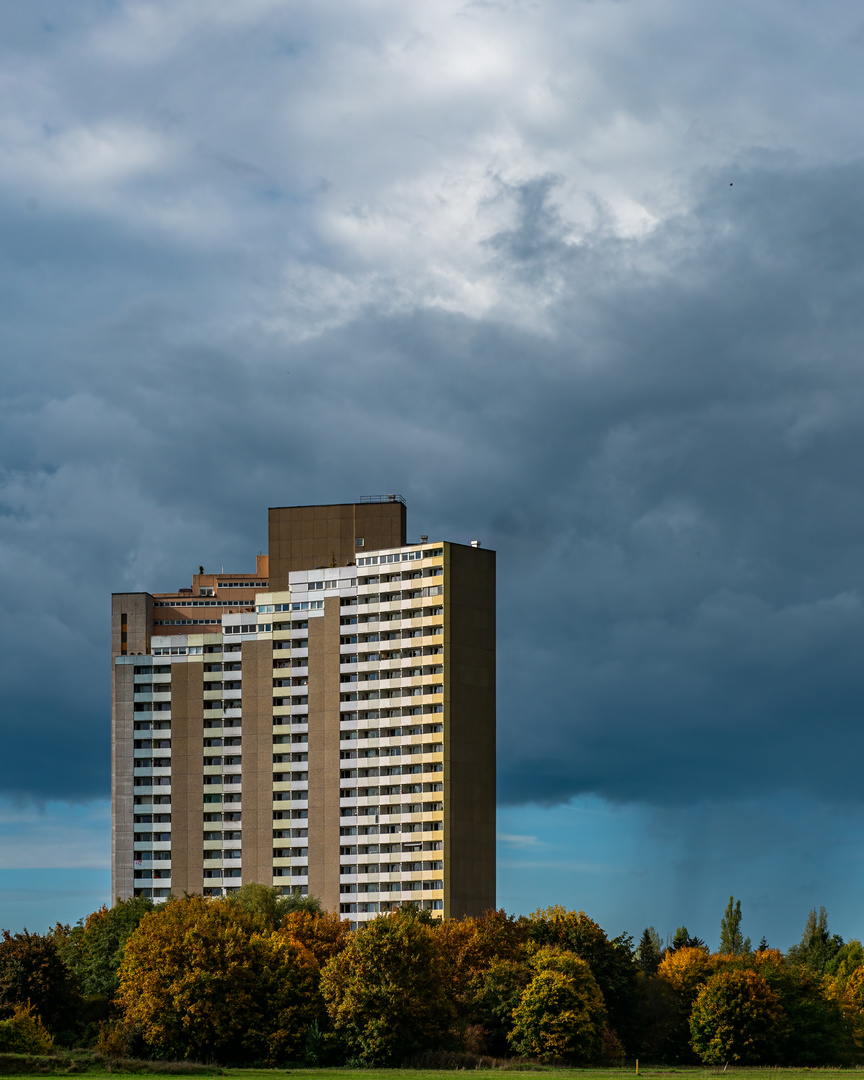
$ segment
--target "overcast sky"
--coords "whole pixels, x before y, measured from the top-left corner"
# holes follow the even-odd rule
[[[729,893],[742,899],[745,932],[785,948],[800,936],[810,906],[826,904],[832,931],[863,937],[864,462],[864,13],[853,0],[500,0],[242,0],[30,0],[0,8],[0,309],[4,326],[0,415],[0,669],[3,683],[0,925],[37,929],[84,914],[108,898],[109,592],[180,588],[199,565],[249,570],[266,543],[266,507],[401,492],[409,505],[409,533],[464,542],[475,537],[499,552],[499,903],[516,912],[555,902],[586,910],[612,934],[687,926],[715,946]]]

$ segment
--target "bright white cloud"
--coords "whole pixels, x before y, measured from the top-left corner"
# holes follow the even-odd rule
[[[861,383],[862,174],[860,9],[849,0],[818,11],[802,0],[706,5],[684,0],[464,3],[142,0],[31,0],[0,16],[0,296],[6,359],[0,417],[0,635],[8,790],[85,802],[108,791],[106,604],[111,589],[177,587],[198,564],[245,566],[266,543],[264,506],[351,499],[371,491],[404,491],[415,531],[482,541],[501,550],[501,797],[519,805],[503,846],[549,842],[540,825],[518,823],[526,802],[593,793],[629,806],[664,805],[671,820],[711,788],[729,804],[766,785],[795,787],[803,804],[860,798],[854,747],[860,725],[862,608]],[[0,855],[22,865],[71,856],[100,867],[89,824],[49,816],[9,823]],[[542,850],[536,880],[573,886],[566,866],[603,867],[608,858],[562,846]],[[606,801],[577,816],[597,832],[610,809]],[[794,858],[787,851],[777,879],[795,881]]]

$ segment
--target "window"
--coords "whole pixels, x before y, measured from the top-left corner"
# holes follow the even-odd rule
[[[365,539],[362,537],[355,537],[355,549],[362,549],[365,545]]]

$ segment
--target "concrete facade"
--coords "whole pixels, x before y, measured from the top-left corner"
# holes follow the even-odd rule
[[[270,509],[270,553],[258,557],[255,574],[204,573],[203,566],[190,587],[171,593],[116,594],[112,599],[112,871],[114,896],[149,895],[158,900],[186,892],[220,896],[251,880],[313,894],[328,908],[357,924],[411,901],[442,917],[481,913],[495,904],[495,552],[444,542],[407,544],[405,504],[397,495],[352,504]]]

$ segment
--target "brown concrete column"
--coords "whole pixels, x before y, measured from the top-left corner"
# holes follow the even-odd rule
[[[172,663],[171,700],[172,730],[172,892],[176,895],[202,892],[203,886],[203,663]],[[222,808],[214,805],[213,810]]]
[[[338,597],[325,598],[324,618],[309,619],[309,740],[308,744],[309,766],[309,894],[319,898],[326,910],[339,913],[339,824],[339,780],[340,762],[339,758],[340,684],[339,674],[340,604]]]
[[[479,915],[496,904],[496,668],[495,551],[448,543],[445,548],[445,702],[444,725],[445,765],[445,878],[444,917]]]
[[[268,640],[244,641],[242,650],[242,883],[257,882],[269,886],[273,885],[273,737],[273,672],[272,643]]]

